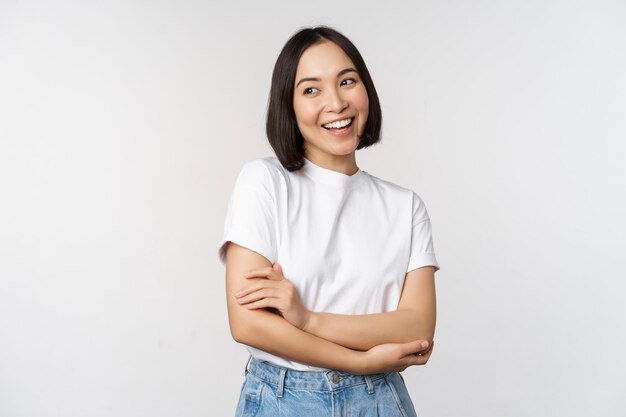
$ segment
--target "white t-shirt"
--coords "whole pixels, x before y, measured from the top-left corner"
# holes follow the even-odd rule
[[[361,170],[351,176],[320,167],[305,159],[304,168],[292,173],[283,167],[275,156],[248,161],[240,172],[229,202],[222,239],[219,245],[219,257],[224,264],[226,242],[230,241],[259,253],[273,263],[281,263],[284,276],[294,284],[306,308],[312,311],[345,314],[367,314],[391,311],[397,309],[406,273],[419,267],[432,266],[439,270],[433,248],[430,221],[424,204],[415,192],[371,175]],[[285,367],[298,370],[317,370],[321,369],[282,358],[249,346],[248,350],[254,357]]]

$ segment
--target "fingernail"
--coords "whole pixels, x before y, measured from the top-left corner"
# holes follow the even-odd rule
[[[239,298],[242,294],[242,291],[239,291],[234,294],[235,296],[235,297]]]
[[[427,341],[422,341],[421,344],[422,348],[425,349],[427,348],[429,344],[428,343]]]

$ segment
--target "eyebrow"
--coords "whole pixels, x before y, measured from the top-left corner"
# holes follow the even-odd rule
[[[342,70],[338,72],[337,77],[339,77],[345,74],[350,72],[354,72],[358,74],[358,71],[355,69],[350,67]],[[296,89],[301,83],[305,82],[310,81],[320,81],[320,79],[315,77],[307,77],[299,80],[297,84],[296,85]]]

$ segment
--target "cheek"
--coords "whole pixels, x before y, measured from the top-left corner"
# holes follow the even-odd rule
[[[355,97],[354,104],[361,116],[361,121],[360,125],[361,129],[364,129],[365,124],[367,120],[369,113],[369,101],[367,93],[364,86],[361,91]]]
[[[361,82],[357,87],[350,90],[350,94],[349,99],[352,107],[362,114],[364,112],[368,112],[369,106],[369,101],[367,91]]]
[[[314,103],[299,103],[295,102],[294,105],[294,110],[297,122],[300,127],[304,127],[308,125],[317,125],[317,113],[315,106],[311,105]]]

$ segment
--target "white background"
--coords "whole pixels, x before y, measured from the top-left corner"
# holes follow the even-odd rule
[[[263,130],[271,70],[284,41],[302,25],[329,24],[348,35],[364,55],[380,95],[384,114],[384,135],[381,144],[358,153],[359,166],[372,174],[416,190],[426,202],[433,223],[436,251],[443,270],[437,273],[439,309],[436,349],[428,365],[404,372],[420,416],[623,416],[626,411],[623,379],[626,372],[625,291],[623,257],[626,247],[626,4],[622,1],[369,1],[264,2],[12,0],[0,2],[0,417],[92,416],[233,416],[247,354],[229,336],[224,296],[224,271],[216,254],[229,195],[243,162],[271,154]]]

